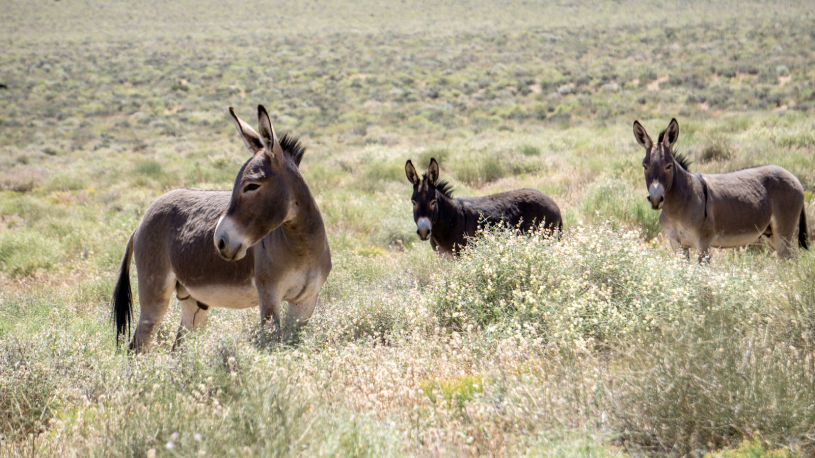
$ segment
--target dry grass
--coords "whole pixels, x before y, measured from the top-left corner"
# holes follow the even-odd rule
[[[11,32],[0,62],[0,209],[0,456],[704,456],[813,456],[815,258],[809,252],[783,263],[762,251],[720,251],[704,267],[671,256],[654,212],[646,205],[640,150],[630,132],[635,118],[657,133],[672,116],[680,119],[680,148],[695,157],[693,170],[710,174],[772,162],[799,176],[807,194],[809,221],[815,221],[815,146],[810,53],[812,2],[692,2],[672,5],[640,0],[629,2],[320,3],[248,4],[240,8],[216,2],[154,6],[61,2],[43,4],[12,2],[0,22]],[[326,220],[334,266],[308,328],[288,328],[280,343],[258,326],[257,311],[211,310],[208,329],[190,336],[182,352],[170,353],[180,316],[173,302],[149,355],[128,356],[114,345],[107,300],[127,239],[152,201],[168,189],[183,186],[228,190],[246,154],[225,111],[231,104],[246,119],[256,103],[267,104],[279,132],[299,134],[308,150],[301,168]],[[532,187],[551,195],[562,209],[566,230],[559,241],[500,232],[485,233],[454,263],[439,259],[415,236],[403,163],[409,158],[422,170],[434,156],[461,197]]]

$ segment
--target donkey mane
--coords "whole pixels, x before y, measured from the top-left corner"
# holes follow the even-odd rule
[[[682,153],[675,153],[674,158],[677,163],[681,167],[685,170],[689,172],[691,172],[689,168],[692,161]]]
[[[294,137],[287,133],[279,140],[280,145],[283,150],[291,156],[298,168],[305,152],[305,148],[300,142],[299,138]]]
[[[453,188],[451,184],[446,180],[440,180],[435,184],[436,189],[444,195],[449,198],[453,198]],[[427,179],[427,175],[426,173],[422,176],[423,181]]]

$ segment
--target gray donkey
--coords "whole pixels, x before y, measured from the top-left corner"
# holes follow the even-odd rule
[[[764,234],[769,245],[783,258],[791,257],[796,227],[798,231],[798,243],[803,248],[808,249],[808,235],[804,201],[804,190],[798,179],[785,169],[774,165],[759,166],[727,173],[715,174],[690,173],[687,169],[687,161],[679,155],[674,155],[672,149],[679,137],[679,126],[676,119],[672,119],[666,130],[659,134],[658,142],[654,143],[641,124],[635,120],[633,128],[635,138],[646,151],[643,166],[649,201],[654,210],[661,210],[659,221],[675,251],[682,249],[688,257],[688,248],[695,248],[700,261],[708,255],[710,247],[731,248],[748,245]]]
[[[148,209],[143,220],[129,239],[111,302],[118,337],[130,328],[132,304],[129,271],[131,257],[135,257],[141,309],[138,323],[130,345],[131,350],[140,351],[148,347],[154,331],[166,312],[173,291],[180,301],[182,319],[175,345],[179,344],[186,331],[198,329],[205,325],[209,306],[239,309],[259,306],[262,323],[270,322],[279,328],[281,322],[280,301],[288,301],[290,314],[304,324],[316,308],[319,292],[332,267],[329,245],[320,211],[299,169],[304,149],[298,142],[287,135],[278,141],[266,109],[261,104],[258,108],[259,133],[238,118],[231,107],[229,111],[245,144],[252,155],[239,171],[232,191],[174,190],[157,199]]]

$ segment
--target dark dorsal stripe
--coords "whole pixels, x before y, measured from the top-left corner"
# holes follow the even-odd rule
[[[704,201],[704,219],[708,218],[707,217],[707,209],[708,193],[708,189],[706,181],[704,179],[700,173],[694,173],[693,175],[699,180],[701,184],[703,189]]]

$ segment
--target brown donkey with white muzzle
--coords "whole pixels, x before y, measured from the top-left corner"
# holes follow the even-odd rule
[[[180,302],[182,316],[176,346],[187,331],[196,330],[205,325],[209,307],[240,309],[259,306],[262,323],[270,323],[279,329],[281,323],[280,302],[288,301],[290,313],[301,323],[305,323],[314,311],[320,290],[331,269],[330,249],[320,211],[298,168],[304,149],[298,142],[287,135],[278,141],[267,112],[262,105],[258,107],[259,133],[235,116],[233,108],[229,109],[239,132],[252,156],[239,171],[232,191],[174,190],[157,199],[148,209],[142,221],[129,240],[111,302],[118,337],[128,332],[132,317],[132,302],[129,275],[130,259],[134,256],[139,279],[140,315],[130,346],[131,350],[140,351],[149,347],[155,329],[165,314],[174,290]]]
[[[803,187],[797,178],[785,169],[774,165],[764,165],[726,173],[714,174],[690,173],[687,169],[687,161],[679,155],[674,155],[672,148],[679,138],[679,123],[673,118],[666,129],[655,144],[641,124],[635,120],[633,128],[636,141],[647,150],[643,164],[649,202],[654,210],[661,210],[659,221],[669,238],[674,251],[683,250],[688,257],[688,248],[696,249],[700,261],[708,255],[710,247],[733,248],[748,245],[764,234],[769,245],[783,259],[791,256],[797,227],[799,247],[808,249],[808,238]]]

